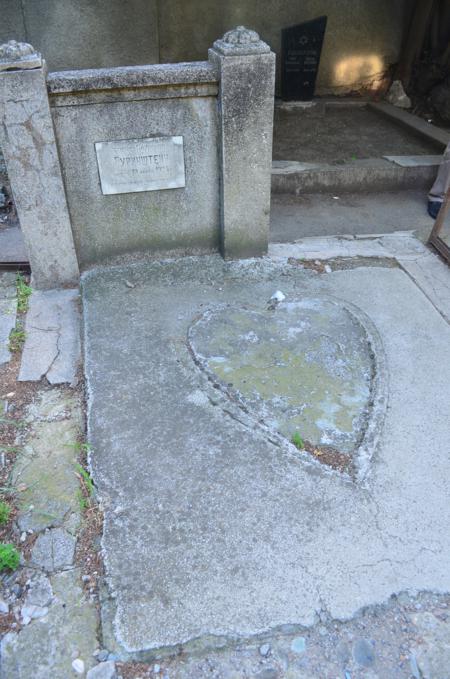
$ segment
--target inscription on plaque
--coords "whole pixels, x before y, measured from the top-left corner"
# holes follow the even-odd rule
[[[124,140],[95,142],[95,146],[102,192],[105,195],[149,191],[185,187],[185,181],[183,136],[171,136]]]
[[[291,27],[282,30],[282,98],[287,101],[292,100],[308,101],[313,98],[327,19],[326,15],[316,19]]]

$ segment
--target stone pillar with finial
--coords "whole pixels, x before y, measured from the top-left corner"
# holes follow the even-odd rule
[[[209,51],[209,60],[217,67],[220,81],[219,98],[221,169],[221,254],[227,259],[260,256],[267,253],[270,215],[270,198],[275,71],[275,55],[255,31],[240,26],[224,34],[222,39],[216,41]]]
[[[0,143],[5,159],[14,199],[30,262],[33,288],[42,289],[76,286],[79,280],[79,271],[64,187],[47,92],[45,62],[31,45],[12,40],[0,46]]]

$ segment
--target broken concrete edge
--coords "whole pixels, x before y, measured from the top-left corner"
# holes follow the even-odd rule
[[[381,612],[394,603],[398,599],[405,596],[414,599],[427,594],[438,595],[446,595],[449,591],[432,588],[424,590],[420,589],[401,589],[390,594],[385,600],[375,604],[363,605],[348,616],[337,617],[329,615],[327,611],[322,609],[315,611],[313,619],[308,622],[290,622],[260,630],[253,634],[235,634],[231,633],[202,635],[192,638],[187,638],[177,644],[164,646],[150,646],[144,649],[130,649],[120,642],[114,620],[114,613],[116,606],[114,598],[109,593],[105,577],[102,583],[103,594],[100,599],[101,613],[101,635],[102,647],[109,651],[109,658],[115,662],[150,663],[156,661],[169,659],[180,654],[200,656],[213,651],[220,651],[226,649],[234,649],[244,646],[258,646],[275,638],[290,637],[305,633],[326,620],[326,624],[340,624],[361,618],[374,611]]]

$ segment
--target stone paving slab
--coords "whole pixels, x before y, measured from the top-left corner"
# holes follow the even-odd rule
[[[88,669],[95,664],[93,653],[96,648],[96,627],[97,623],[95,605],[85,600],[80,584],[80,573],[77,569],[53,575],[50,579],[54,599],[47,615],[40,619],[33,621],[18,634],[11,632],[5,635],[1,643],[1,661],[0,675],[1,679],[64,679],[77,676],[72,665],[74,657],[82,660],[84,668]]]
[[[5,272],[0,275],[0,365],[9,362],[11,355],[9,348],[9,337],[11,332],[14,328],[16,323],[17,302],[16,297],[16,274],[12,272]]]
[[[0,229],[0,263],[7,264],[28,263],[28,254],[27,254],[21,229],[16,226],[4,229]]]
[[[90,463],[105,511],[104,550],[108,585],[115,604],[114,627],[118,655],[221,638],[232,639],[256,635],[288,625],[312,625],[321,613],[337,619],[347,619],[362,607],[387,600],[395,591],[450,590],[448,512],[450,493],[450,461],[448,455],[450,404],[448,399],[450,327],[409,275],[399,268],[363,267],[320,275],[278,259],[225,264],[219,257],[203,257],[91,272],[84,277],[86,370],[89,398],[89,439],[93,446]],[[376,327],[383,343],[389,375],[389,405],[379,444],[365,479],[352,483],[287,444],[283,446],[263,425],[215,386],[194,363],[186,345],[188,329],[206,310],[230,304],[261,311],[276,290],[282,290],[288,301],[329,294],[362,309]],[[386,249],[372,243],[372,254],[386,256]]]
[[[76,375],[79,365],[81,356],[80,333],[80,313],[78,304],[79,294],[77,289],[34,291],[30,299],[25,328],[26,337],[18,381],[38,381],[45,376],[50,384],[76,383]]]

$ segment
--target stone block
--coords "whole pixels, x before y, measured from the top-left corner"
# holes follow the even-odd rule
[[[264,255],[267,251],[270,214],[270,194],[274,92],[275,80],[275,56],[254,31],[239,27],[214,43],[214,47],[209,52],[209,58],[218,68],[220,79],[219,99],[221,158],[221,253],[226,258],[238,258]]]
[[[11,62],[6,64],[12,43],[0,47],[2,65],[0,73],[0,102],[3,112],[3,125],[0,134],[0,141],[6,162],[15,202],[31,265],[35,287],[43,289],[78,283],[78,266],[73,240],[46,88],[45,65],[37,66],[40,58],[28,44],[14,43],[24,49],[17,49],[9,57]]]

